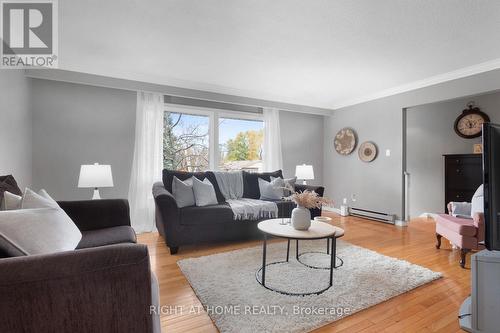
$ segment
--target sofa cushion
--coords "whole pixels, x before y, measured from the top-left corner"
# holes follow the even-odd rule
[[[444,214],[439,214],[436,218],[436,223],[442,227],[461,235],[465,236],[469,236],[471,237],[476,235],[478,229],[474,225],[474,221],[471,219],[467,219],[456,217],[450,215]]]
[[[129,226],[115,226],[117,227],[112,227],[94,230],[84,231],[82,233],[82,238],[77,247],[77,249],[90,248],[101,246],[124,243],[136,243],[136,236],[134,230]]]
[[[253,173],[242,171],[244,191],[243,194],[243,198],[260,199],[260,193],[258,179],[260,178],[265,180],[269,182],[271,181],[271,176],[278,178],[283,178],[282,170],[278,170],[274,172],[258,173]]]
[[[260,193],[260,200],[279,200],[283,197],[285,184],[283,178],[274,178],[273,176],[273,181],[269,182],[261,178],[258,178],[259,189]]]
[[[0,176],[0,203],[2,203],[5,190],[13,194],[17,195],[22,196],[22,192],[18,186],[16,181],[12,175],[9,175],[5,176]]]
[[[221,223],[226,223],[231,222],[235,223],[234,218],[233,211],[227,203],[225,204],[221,204],[202,207],[185,207],[180,209],[180,225],[207,225]]]
[[[214,187],[218,203],[224,203],[225,199],[220,190],[217,182],[214,173],[209,171],[205,172],[193,172],[177,171],[165,169],[163,171],[163,181],[165,189],[171,193],[172,193],[172,184],[174,176],[178,178],[179,180],[183,181],[193,177],[193,176],[202,181],[206,178],[211,182]]]

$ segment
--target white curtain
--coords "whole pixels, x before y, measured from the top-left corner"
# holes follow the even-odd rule
[[[282,155],[281,138],[279,114],[279,110],[275,108],[263,108],[264,124],[264,142],[263,167],[264,171],[274,171],[283,168]]]
[[[132,225],[137,233],[148,232],[155,230],[155,206],[152,194],[152,186],[154,182],[161,180],[162,167],[163,163],[164,99],[163,95],[157,93],[137,92],[137,99],[135,141],[134,153],[129,191],[129,197],[131,220]]]

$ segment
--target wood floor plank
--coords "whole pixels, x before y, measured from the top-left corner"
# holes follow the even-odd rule
[[[332,224],[346,229],[344,240],[389,256],[405,260],[443,273],[443,278],[418,288],[338,321],[319,328],[315,332],[428,332],[451,333],[460,332],[457,316],[460,304],[470,294],[470,269],[461,269],[458,264],[460,255],[458,250],[453,250],[447,241],[443,241],[441,250],[435,249],[434,223],[432,219],[422,218],[413,220],[404,228],[354,217],[341,217],[336,214],[327,212],[323,214],[332,217]],[[201,304],[177,264],[179,259],[197,257],[260,245],[260,241],[230,242],[182,247],[177,255],[171,255],[162,238],[156,232],[138,235],[138,242],[148,245],[152,269],[158,278],[160,289],[160,303],[178,311],[161,314],[162,331],[167,332],[186,332],[209,333],[218,332],[207,313],[202,310],[193,314],[189,310],[201,308]],[[467,267],[471,257],[467,256]]]

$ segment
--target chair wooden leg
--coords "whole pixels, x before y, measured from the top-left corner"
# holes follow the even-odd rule
[[[463,268],[465,268],[466,258],[467,253],[471,251],[468,249],[460,249],[460,266]]]
[[[436,249],[440,249],[441,244],[441,240],[442,236],[440,234],[436,233],[436,240],[437,238],[436,245]]]

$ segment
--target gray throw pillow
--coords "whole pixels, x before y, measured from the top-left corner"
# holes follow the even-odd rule
[[[0,212],[0,249],[11,256],[15,256],[51,253],[70,250],[74,250],[80,241],[82,236],[80,231],[71,219],[47,193],[43,190],[38,194],[27,188],[22,200],[21,209]]]
[[[292,191],[295,191],[295,186],[297,179],[297,177],[293,177],[293,178],[284,179],[284,186],[285,188],[283,192],[284,196],[290,196],[292,193]],[[280,178],[278,178],[271,176],[271,181],[273,181]]]
[[[279,200],[283,197],[283,193],[284,181],[282,178],[275,178],[271,183],[261,178],[258,179],[260,194],[260,200]]]
[[[197,206],[201,206],[214,205],[218,203],[214,187],[209,180],[205,178],[203,182],[194,177],[193,178],[193,189],[196,205]]]
[[[179,208],[190,206],[195,206],[195,199],[193,189],[193,177],[183,181],[174,176],[172,184],[172,193],[174,197]]]

